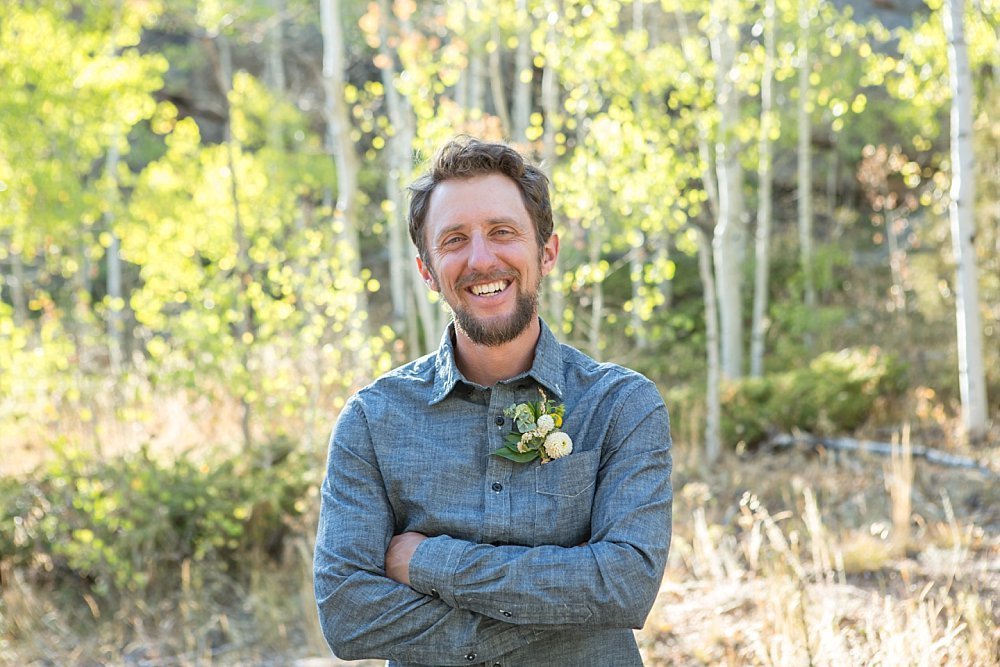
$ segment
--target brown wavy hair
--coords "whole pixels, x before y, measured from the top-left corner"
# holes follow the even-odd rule
[[[516,183],[521,193],[524,205],[535,227],[536,239],[540,249],[547,241],[553,232],[553,223],[547,176],[538,168],[531,164],[517,151],[504,143],[486,142],[469,136],[460,136],[451,140],[438,151],[427,171],[409,186],[410,198],[408,221],[410,237],[423,261],[430,264],[423,232],[433,190],[441,182],[452,179],[466,179],[482,175],[497,173],[507,176]]]

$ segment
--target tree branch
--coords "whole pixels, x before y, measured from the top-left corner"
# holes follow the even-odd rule
[[[871,453],[890,457],[894,447],[899,447],[891,443],[842,437],[821,437],[802,432],[797,432],[793,434],[778,434],[766,441],[765,446],[774,447],[802,446],[816,450],[822,448],[835,450]],[[1000,477],[996,471],[972,458],[952,454],[921,445],[910,445],[912,456],[926,459],[928,462],[949,467],[956,467],[974,470],[989,477]]]

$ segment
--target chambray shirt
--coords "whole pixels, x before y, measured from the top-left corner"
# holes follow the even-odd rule
[[[672,465],[667,411],[653,382],[618,365],[598,363],[571,347],[559,343],[543,321],[532,368],[526,373],[488,388],[465,381],[455,363],[452,325],[445,334],[438,351],[386,374],[348,400],[331,436],[315,552],[314,583],[322,629],[334,653],[344,659],[385,658],[391,667],[422,665],[476,665],[511,667],[606,667],[642,665],[632,629],[641,627],[654,601],[665,565],[671,535]],[[502,412],[511,404],[538,400],[541,387],[550,399],[565,404],[563,430],[573,439],[573,453],[547,463],[515,463],[489,454],[500,447],[513,424]],[[385,576],[385,552],[392,536],[412,530],[431,536],[419,545],[408,567],[412,589]]]

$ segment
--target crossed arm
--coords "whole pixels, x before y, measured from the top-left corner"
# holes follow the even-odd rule
[[[641,626],[655,598],[669,545],[671,508],[669,427],[665,408],[651,384],[640,389],[627,414],[618,418],[605,446],[610,448],[599,475],[592,513],[591,539],[587,544],[570,548],[554,546],[497,546],[411,532],[394,535],[394,516],[375,456],[363,410],[357,400],[348,403],[332,437],[327,477],[322,488],[322,509],[316,549],[315,584],[323,630],[334,652],[342,658],[384,658],[438,664],[468,664],[467,655],[474,653],[482,660],[492,660],[535,640],[545,631],[590,625],[628,628]]]

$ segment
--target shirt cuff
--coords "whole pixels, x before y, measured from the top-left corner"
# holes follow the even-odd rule
[[[422,541],[415,551],[409,563],[409,570],[410,585],[414,590],[439,599],[454,608],[459,608],[454,591],[454,574],[458,568],[462,555],[469,546],[466,542],[446,536],[437,536]]]

